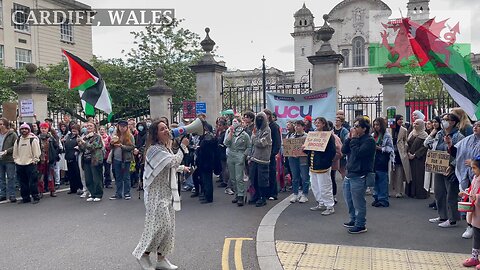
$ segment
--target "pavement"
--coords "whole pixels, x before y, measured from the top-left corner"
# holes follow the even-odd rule
[[[335,214],[328,216],[322,216],[319,211],[312,211],[308,209],[315,205],[313,195],[309,194],[309,202],[303,204],[297,203],[291,204],[288,197],[281,201],[264,216],[257,232],[257,253],[260,269],[267,270],[356,269],[413,269],[439,269],[466,269],[460,264],[469,256],[473,240],[460,238],[466,227],[466,221],[460,221],[457,227],[449,228],[441,228],[427,220],[437,216],[436,211],[426,207],[433,199],[421,200],[406,198],[390,198],[390,208],[376,208],[369,205],[374,199],[367,195],[367,224],[368,232],[356,235],[347,234],[347,229],[343,227],[343,222],[348,221],[348,212],[342,197],[341,179],[336,179],[339,186],[337,197],[339,202],[335,207]]]

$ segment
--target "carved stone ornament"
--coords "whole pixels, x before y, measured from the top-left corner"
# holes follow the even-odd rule
[[[353,27],[356,32],[362,32],[362,30],[365,25],[366,9],[358,7],[357,7],[352,11],[353,15]]]

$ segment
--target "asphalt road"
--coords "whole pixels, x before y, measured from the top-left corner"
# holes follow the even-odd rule
[[[39,204],[0,204],[0,269],[141,269],[131,254],[139,240],[143,229],[145,212],[143,201],[138,199],[138,193],[132,193],[133,197],[130,201],[121,200],[113,201],[107,200],[113,193],[113,189],[106,189],[103,202],[87,202],[76,195],[69,195],[64,192],[59,193],[57,198],[44,197]],[[255,238],[258,225],[265,214],[274,204],[270,201],[266,207],[257,208],[253,206],[238,207],[231,203],[232,196],[226,195],[221,188],[215,188],[213,204],[200,205],[197,199],[190,198],[190,192],[184,193],[182,200],[182,211],[177,212],[175,252],[168,258],[181,269],[209,270],[216,269],[236,269],[236,264],[242,263],[244,269],[259,269],[255,248]],[[226,238],[248,238],[253,239],[243,241],[232,239],[228,241],[230,247],[224,251]]]

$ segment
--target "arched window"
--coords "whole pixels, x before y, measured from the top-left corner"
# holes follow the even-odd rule
[[[304,24],[306,27],[307,23],[307,20],[304,20]]]
[[[300,26],[302,26],[302,20],[300,20],[299,23]]]
[[[361,37],[355,37],[353,40],[352,44],[353,49],[352,54],[353,63],[353,67],[361,67],[365,66],[365,42],[363,38]]]

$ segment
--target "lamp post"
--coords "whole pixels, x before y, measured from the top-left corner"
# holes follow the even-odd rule
[[[263,108],[266,108],[266,69],[265,62],[266,60],[264,56],[263,56],[261,60],[262,60],[262,75],[263,93]]]

